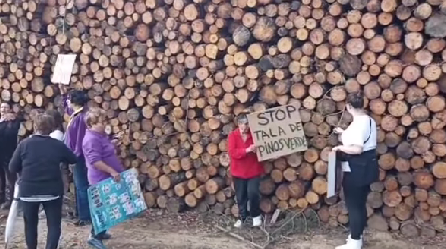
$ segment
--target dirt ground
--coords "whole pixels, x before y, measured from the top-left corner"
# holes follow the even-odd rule
[[[149,214],[145,214],[141,217],[114,227],[110,232],[114,238],[106,242],[109,248],[144,249],[242,249],[256,248],[245,241],[241,241],[215,228],[221,225],[221,217],[212,217],[195,214],[171,215],[164,214],[160,211],[156,211]],[[334,249],[336,245],[343,244],[346,233],[340,229],[327,229],[319,228],[303,233],[285,236],[276,243],[267,247],[272,249],[276,248],[287,249]],[[366,236],[366,243],[364,249],[439,249],[445,246],[427,245],[428,240],[416,240],[398,239],[387,233],[368,232]],[[61,249],[79,249],[89,248],[85,242],[88,237],[90,227],[74,227],[69,220],[64,220],[63,227]],[[23,232],[23,220],[20,216],[17,221],[14,237],[8,247],[12,249],[25,248]],[[41,220],[39,227],[39,248],[44,248],[46,233],[46,227],[45,220]],[[5,213],[2,213],[0,235],[3,239],[5,223]],[[232,221],[231,218],[224,218],[226,223],[223,228],[231,229],[229,225]],[[231,232],[238,234],[237,230],[232,229]],[[261,241],[253,241],[259,244]],[[261,234],[259,229],[257,234]],[[2,249],[4,245],[0,243]]]

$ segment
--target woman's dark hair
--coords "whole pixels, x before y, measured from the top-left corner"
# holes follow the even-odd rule
[[[351,93],[347,96],[346,103],[350,105],[352,107],[356,109],[363,109],[364,107],[364,97],[362,93],[363,92],[358,91],[358,92]]]
[[[88,98],[84,91],[75,90],[77,91],[72,91],[69,96],[70,102],[78,106],[83,106],[88,102]]]
[[[54,130],[58,129],[59,130],[63,132],[64,131],[63,124],[64,120],[62,115],[61,114],[61,113],[56,110],[47,110],[45,113],[53,117],[54,123]]]
[[[248,121],[247,114],[245,113],[240,113],[237,117],[237,123],[247,123]]]
[[[53,117],[45,113],[44,114],[38,115],[34,117],[34,126],[35,132],[37,132],[43,135],[49,135],[54,129],[54,121]]]

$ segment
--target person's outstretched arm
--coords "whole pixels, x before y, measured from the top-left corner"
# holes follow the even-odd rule
[[[63,104],[64,110],[68,115],[72,115],[73,114],[73,110],[69,105],[68,94],[68,90],[67,86],[60,84],[59,85],[59,89],[63,99]]]
[[[62,159],[63,160],[62,163],[69,164],[76,164],[77,162],[77,158],[75,154],[61,141],[59,141],[61,145],[62,155],[64,155]]]
[[[22,156],[23,143],[20,143],[14,152],[8,166],[11,173],[16,174],[21,172],[22,170],[22,161],[21,154]]]

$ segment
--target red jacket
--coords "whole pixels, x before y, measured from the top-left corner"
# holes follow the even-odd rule
[[[248,133],[246,141],[243,141],[240,131],[236,129],[229,134],[228,141],[228,153],[231,160],[231,165],[230,167],[232,176],[239,178],[245,179],[249,179],[254,178],[260,176],[264,173],[264,169],[262,164],[258,160],[256,154],[253,152],[247,153],[246,150],[249,146],[253,144],[253,139],[250,133]]]

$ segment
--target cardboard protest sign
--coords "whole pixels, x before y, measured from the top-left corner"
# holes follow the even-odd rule
[[[54,68],[54,72],[51,81],[54,83],[60,84],[69,85],[70,80],[75,60],[77,55],[75,54],[58,54],[58,57]]]
[[[137,177],[138,173],[136,169],[132,168],[121,173],[121,181],[116,183],[113,179],[109,178],[89,187],[88,191],[89,205],[92,216],[92,224],[94,228],[95,234],[105,231],[116,225],[134,217],[135,217],[147,209],[143,194]]]
[[[248,119],[254,143],[257,147],[257,156],[260,161],[271,159],[291,154],[295,152],[307,150],[307,142],[304,133],[299,110],[298,105],[294,104],[269,109],[261,112],[252,113],[248,115]]]

